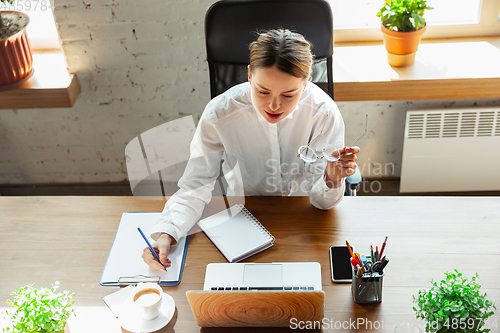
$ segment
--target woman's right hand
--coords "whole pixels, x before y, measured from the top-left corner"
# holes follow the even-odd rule
[[[175,243],[174,238],[170,235],[163,232],[152,246],[159,255],[160,260],[163,265],[167,268],[171,267],[171,261],[167,257],[171,245]],[[154,270],[165,270],[158,262],[151,252],[148,246],[143,251],[142,257],[144,261],[149,266]]]

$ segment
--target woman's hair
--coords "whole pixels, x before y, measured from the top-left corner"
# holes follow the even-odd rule
[[[313,57],[311,50],[311,43],[306,40],[303,36],[286,29],[276,29],[260,34],[257,40],[253,42],[249,45],[250,51],[250,72],[260,67],[271,67],[275,66],[280,70],[299,78],[310,79]]]

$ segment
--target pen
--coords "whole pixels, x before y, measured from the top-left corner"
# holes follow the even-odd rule
[[[382,257],[386,244],[388,237],[389,236],[386,236],[381,248],[379,255],[380,256],[376,259],[380,260]]]
[[[370,250],[371,258],[373,265],[375,262],[374,254],[373,250],[373,247],[374,246],[370,245]]]
[[[358,253],[355,254],[357,262],[362,266],[363,264]]]
[[[379,261],[378,257],[379,253],[378,246],[376,246],[376,250],[374,256],[374,258],[377,260],[375,261]]]
[[[140,228],[138,227],[137,229],[140,233],[143,238],[147,244],[150,250],[158,262],[161,264],[165,271],[167,271],[166,267],[162,264],[158,255],[154,250],[152,246]]]

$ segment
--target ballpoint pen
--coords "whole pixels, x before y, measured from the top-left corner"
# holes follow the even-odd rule
[[[376,246],[376,251],[375,249],[374,257],[376,261],[379,261],[378,257],[379,253],[378,246]]]
[[[377,259],[378,260],[380,260],[382,257],[386,244],[388,237],[389,236],[386,236],[381,248],[379,255]]]
[[[160,265],[164,268],[165,272],[167,271],[167,268],[162,264],[158,255],[140,228],[139,226],[137,229],[140,233],[143,238],[147,244],[150,250]]]
[[[355,253],[356,259],[361,266],[363,265],[363,264],[360,257],[358,253]]]

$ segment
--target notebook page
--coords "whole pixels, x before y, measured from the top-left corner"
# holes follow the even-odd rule
[[[148,246],[136,228],[141,228],[152,245],[154,242],[150,237],[150,231],[159,218],[162,213],[124,213],[122,217],[101,278],[102,283],[110,283],[117,282],[120,277],[133,277],[138,275],[155,276],[159,276],[161,281],[178,281],[179,279],[185,243],[185,238],[181,238],[177,244],[171,247],[168,256],[172,263],[171,267],[167,269],[168,272],[152,270],[142,259],[143,249]]]
[[[273,242],[273,239],[267,234],[239,209],[239,205],[235,205],[230,208],[231,214],[226,210],[200,221],[199,226],[209,237],[212,241],[226,257],[231,262],[236,258],[248,253],[254,252],[255,250]]]

